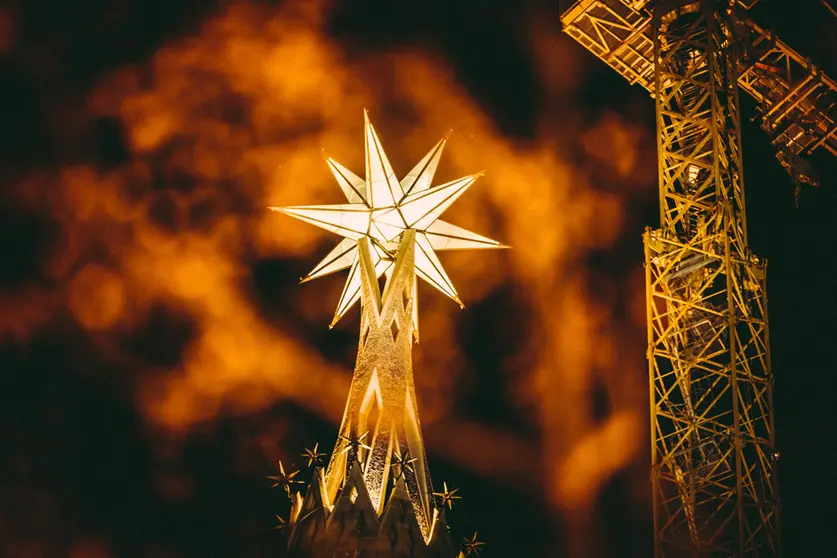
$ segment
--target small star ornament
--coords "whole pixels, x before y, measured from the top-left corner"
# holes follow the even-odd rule
[[[440,497],[440,505],[443,507],[447,505],[452,511],[454,500],[461,499],[461,497],[456,495],[458,489],[449,490],[447,486],[446,482],[443,482],[443,491],[438,493],[434,493],[434,496]]]
[[[476,531],[471,539],[465,538],[463,539],[464,543],[464,550],[466,555],[469,556],[473,554],[478,555],[482,547],[485,543],[477,540],[477,535]]]
[[[356,451],[361,448],[366,449],[372,449],[372,447],[368,445],[364,441],[369,434],[369,432],[365,432],[359,436],[340,436],[340,439],[346,442],[346,447],[342,449],[344,453],[352,449]]]
[[[392,459],[393,473],[396,479],[400,478],[407,471],[414,473],[413,463],[419,459],[409,457],[409,451],[405,451],[403,455],[399,452],[394,454]]]
[[[348,443],[347,444],[340,453],[347,453],[351,450],[354,450],[356,456],[359,455],[359,449],[361,448],[371,450],[371,446],[366,444],[365,440],[368,435],[368,431],[357,437],[353,436],[349,437],[340,435],[340,439]]]
[[[301,281],[305,282],[347,268],[351,268],[330,327],[334,326],[360,297],[361,285],[357,241],[365,237],[371,242],[373,264],[378,277],[392,272],[401,234],[411,229],[416,231],[415,268],[417,275],[462,306],[462,302],[437,256],[436,251],[449,250],[505,248],[503,244],[438,219],[483,173],[477,173],[434,187],[431,183],[447,139],[440,140],[421,161],[400,181],[396,177],[365,110],[366,178],[362,179],[332,159],[327,159],[327,163],[348,201],[344,204],[268,208],[286,214],[342,236],[343,240]]]
[[[313,465],[316,467],[321,466],[322,462],[321,458],[327,455],[318,451],[318,443],[315,443],[315,446],[311,449],[305,448],[304,453],[300,456],[307,459],[308,467],[310,467]]]
[[[291,472],[286,472],[282,462],[278,461],[279,474],[274,476],[268,476],[267,479],[274,481],[274,483],[271,488],[280,487],[284,489],[290,499],[291,487],[295,484],[305,484],[301,481],[294,478],[300,473],[297,469]]]

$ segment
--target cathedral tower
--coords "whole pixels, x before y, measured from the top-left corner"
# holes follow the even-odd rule
[[[502,244],[439,220],[440,216],[480,175],[472,175],[435,187],[430,185],[446,141],[442,139],[402,180],[398,182],[367,116],[365,120],[366,176],[363,180],[332,159],[327,161],[349,203],[338,205],[272,208],[345,237],[303,281],[348,268],[349,274],[331,326],[360,298],[361,318],[357,360],[338,439],[326,467],[318,466],[304,496],[295,495],[289,520],[289,550],[295,555],[313,558],[349,557],[368,558],[454,558],[457,554],[449,536],[443,506],[437,505],[434,495],[449,501],[451,492],[434,493],[421,430],[412,370],[412,345],[418,338],[417,276],[462,305],[435,252],[440,250],[500,248]],[[387,277],[382,293],[377,278]]]

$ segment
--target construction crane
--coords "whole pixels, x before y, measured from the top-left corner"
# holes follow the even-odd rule
[[[766,291],[766,263],[748,248],[741,148],[739,89],[751,95],[758,103],[761,128],[770,135],[779,160],[797,184],[818,184],[815,174],[804,158],[820,148],[837,155],[837,84],[811,63],[748,18],[748,11],[758,0],[579,0],[561,15],[564,31],[629,81],[647,89],[656,103],[661,227],[644,233],[648,336],[655,557],[702,556],[772,557],[781,555],[773,408]]]

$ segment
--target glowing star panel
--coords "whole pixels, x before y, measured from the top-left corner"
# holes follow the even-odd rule
[[[345,238],[302,280],[307,281],[319,277],[350,267],[356,259],[357,244],[353,239]]]
[[[452,250],[483,249],[502,248],[506,246],[493,240],[471,232],[441,220],[436,220],[428,229],[424,231],[424,235],[428,240],[433,249],[437,251]]]
[[[366,192],[366,181],[357,176],[334,160],[330,158],[326,161],[344,193],[347,199],[351,203],[367,203]]]
[[[429,283],[452,299],[460,303],[459,298],[456,291],[431,245],[424,234],[417,234],[416,239],[415,266],[417,274]]]
[[[365,111],[366,161],[367,200],[372,208],[391,207],[404,195],[374,129],[369,122],[367,113]]]
[[[421,230],[429,226],[475,182],[479,175],[471,175],[434,188],[412,194],[404,198],[398,208],[409,227]]]
[[[339,319],[361,296],[361,278],[360,276],[357,256],[352,264],[349,275],[338,303],[338,307],[333,320],[329,327],[333,327]],[[371,251],[370,257],[376,273],[376,279],[385,274],[392,266],[393,262],[390,260],[382,259],[376,251]]]
[[[350,239],[357,240],[368,234],[370,223],[370,212],[363,205],[346,204],[342,205],[290,207],[286,208],[269,208],[284,213]]]
[[[445,145],[447,141],[447,137],[438,142],[434,147],[401,181],[401,187],[405,195],[423,191],[429,189]]]
[[[366,178],[362,179],[332,159],[326,161],[349,204],[270,208],[343,236],[344,240],[321,261],[304,280],[308,280],[348,268],[349,274],[332,321],[333,326],[360,298],[360,286],[356,266],[359,252],[351,246],[363,238],[370,241],[373,265],[379,277],[393,266],[396,251],[405,232],[414,229],[416,243],[415,270],[420,277],[461,305],[457,292],[436,255],[435,250],[502,248],[502,244],[437,219],[482,175],[470,175],[436,187],[431,184],[447,139],[440,140],[402,180],[398,181],[374,129],[365,113]]]

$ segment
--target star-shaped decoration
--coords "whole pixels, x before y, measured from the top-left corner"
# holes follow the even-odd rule
[[[290,498],[291,487],[295,484],[305,484],[301,481],[294,478],[300,473],[297,469],[287,473],[282,462],[278,461],[279,474],[274,476],[268,476],[267,479],[274,481],[274,484],[270,488],[282,487]]]
[[[438,219],[483,173],[474,174],[434,187],[430,186],[447,139],[440,140],[421,161],[400,181],[396,177],[365,110],[365,130],[366,178],[362,179],[332,159],[326,159],[349,204],[268,208],[289,215],[345,237],[301,282],[306,281],[348,268],[349,274],[330,327],[338,321],[360,297],[361,287],[357,241],[365,237],[371,241],[373,263],[378,277],[392,271],[401,234],[408,229],[416,230],[415,268],[416,274],[462,306],[462,302],[435,252],[445,250],[501,248],[505,245]]]
[[[277,514],[275,515],[277,522],[277,524],[272,528],[275,530],[285,530],[287,527],[287,522],[284,518]]]
[[[485,543],[477,540],[477,534],[476,531],[471,539],[463,538],[464,544],[464,548],[466,555],[479,554],[480,550],[480,547],[484,546]]]
[[[461,499],[461,496],[457,496],[458,489],[449,490],[447,486],[446,482],[443,482],[443,491],[438,493],[432,493],[436,496],[440,498],[440,504],[443,508],[446,504],[452,511],[453,504],[455,499]]]
[[[365,440],[368,435],[368,431],[359,436],[345,436],[341,435],[340,439],[348,443],[347,444],[340,453],[346,453],[353,449],[356,456],[358,456],[360,448],[371,450],[371,446],[366,444]]]
[[[399,451],[393,455],[392,460],[393,473],[396,479],[400,478],[406,471],[414,472],[413,463],[419,459],[417,458],[410,458],[408,449],[403,455]]]
[[[305,448],[303,454],[300,456],[308,460],[308,467],[315,466],[321,466],[322,462],[321,457],[324,457],[326,454],[318,451],[318,443],[315,443],[314,449]]]

